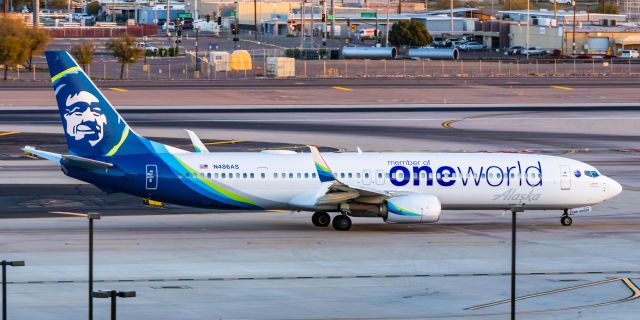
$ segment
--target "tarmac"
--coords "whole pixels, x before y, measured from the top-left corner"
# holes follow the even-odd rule
[[[309,212],[217,212],[173,206],[163,209],[144,207],[139,199],[124,195],[105,195],[94,187],[68,179],[52,163],[22,158],[18,147],[30,143],[55,151],[64,150],[58,115],[42,106],[2,107],[0,125],[0,199],[0,251],[3,259],[26,260],[27,267],[9,268],[9,316],[13,319],[85,319],[87,311],[87,220],[63,215],[59,212],[101,212],[104,216],[95,224],[95,289],[135,290],[138,297],[118,300],[118,317],[125,319],[443,319],[508,319],[511,218],[507,213],[491,211],[444,212],[439,223],[424,225],[385,224],[379,219],[354,218],[354,227],[349,233],[312,227]],[[340,111],[341,104],[314,106],[333,110],[290,111],[310,106],[302,105],[277,106],[277,112],[258,106],[215,112],[225,105],[193,106],[174,112],[169,109],[178,103],[167,101],[167,112],[143,112],[154,107],[146,105],[124,108],[123,116],[138,133],[184,148],[190,147],[184,128],[193,129],[216,150],[255,151],[265,148],[285,148],[303,151],[306,144],[317,144],[336,151],[404,151],[517,152],[554,154],[586,161],[623,185],[623,194],[594,208],[592,213],[576,216],[571,227],[560,226],[560,212],[533,211],[518,215],[518,257],[517,308],[519,317],[529,319],[633,319],[640,310],[639,228],[640,213],[636,207],[640,185],[639,111],[632,108],[581,110],[585,105],[576,103],[552,110],[478,109],[427,110],[434,105],[415,105],[413,111],[402,104],[356,105]],[[94,300],[96,319],[108,319],[108,300]]]

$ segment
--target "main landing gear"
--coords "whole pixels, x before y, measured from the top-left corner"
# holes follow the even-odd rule
[[[561,224],[564,226],[570,226],[572,223],[572,219],[568,214],[568,209],[565,209],[562,217],[561,218]]]
[[[351,228],[352,224],[351,219],[345,214],[341,214],[335,216],[332,223],[335,230],[342,231],[347,231]]]
[[[315,212],[312,217],[312,222],[314,226],[319,227],[328,227],[331,222],[331,217],[328,213],[324,212]]]
[[[335,230],[342,231],[346,231],[350,229],[352,225],[352,222],[346,212],[341,214],[336,215],[332,220],[330,215],[326,212],[315,212],[312,216],[312,222],[314,226],[319,227],[326,227],[332,224]]]

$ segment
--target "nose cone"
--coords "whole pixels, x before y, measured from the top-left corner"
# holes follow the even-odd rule
[[[607,194],[607,199],[613,198],[621,193],[623,189],[621,185],[616,181],[610,178],[607,178],[607,186],[606,190]]]

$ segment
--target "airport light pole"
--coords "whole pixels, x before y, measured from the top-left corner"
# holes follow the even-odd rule
[[[87,213],[86,216],[89,221],[89,276],[88,287],[89,295],[88,299],[89,307],[89,314],[88,319],[91,320],[93,319],[93,302],[92,298],[93,288],[93,228],[94,220],[99,220],[101,217],[99,213]]]
[[[93,320],[93,299],[92,301],[93,293],[93,228],[94,220],[100,220],[101,216],[99,213],[95,213],[91,212],[86,214],[81,213],[67,212],[53,212],[51,213],[73,216],[88,218],[89,224],[88,234],[89,238],[88,251],[89,256],[88,263],[89,264],[88,269],[88,319]]]
[[[515,306],[516,298],[516,243],[517,245],[516,236],[516,229],[517,223],[516,216],[518,212],[524,212],[524,208],[521,206],[516,206],[511,208],[512,216],[512,230],[511,241],[512,239],[511,248],[511,298],[510,302],[511,312],[511,320],[515,320],[516,316],[516,304]]]
[[[11,266],[16,267],[25,266],[25,261],[11,261],[1,260],[2,268],[2,320],[7,320],[7,281],[6,272],[7,266]]]
[[[101,290],[96,292],[92,292],[92,296],[96,298],[111,298],[111,320],[116,320],[116,303],[117,297],[124,298],[131,298],[136,297],[136,291],[115,291],[117,290],[103,291]]]

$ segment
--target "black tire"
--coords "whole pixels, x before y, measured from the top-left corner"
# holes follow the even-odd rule
[[[325,212],[315,212],[312,216],[312,222],[314,226],[319,227],[325,227],[329,226],[331,222],[331,218],[329,214]]]
[[[572,223],[572,218],[568,216],[563,216],[561,219],[561,224],[564,226],[570,226]]]
[[[348,231],[351,227],[352,223],[350,218],[348,216],[344,215],[338,215],[336,216],[335,216],[332,223],[335,230],[340,231]]]

